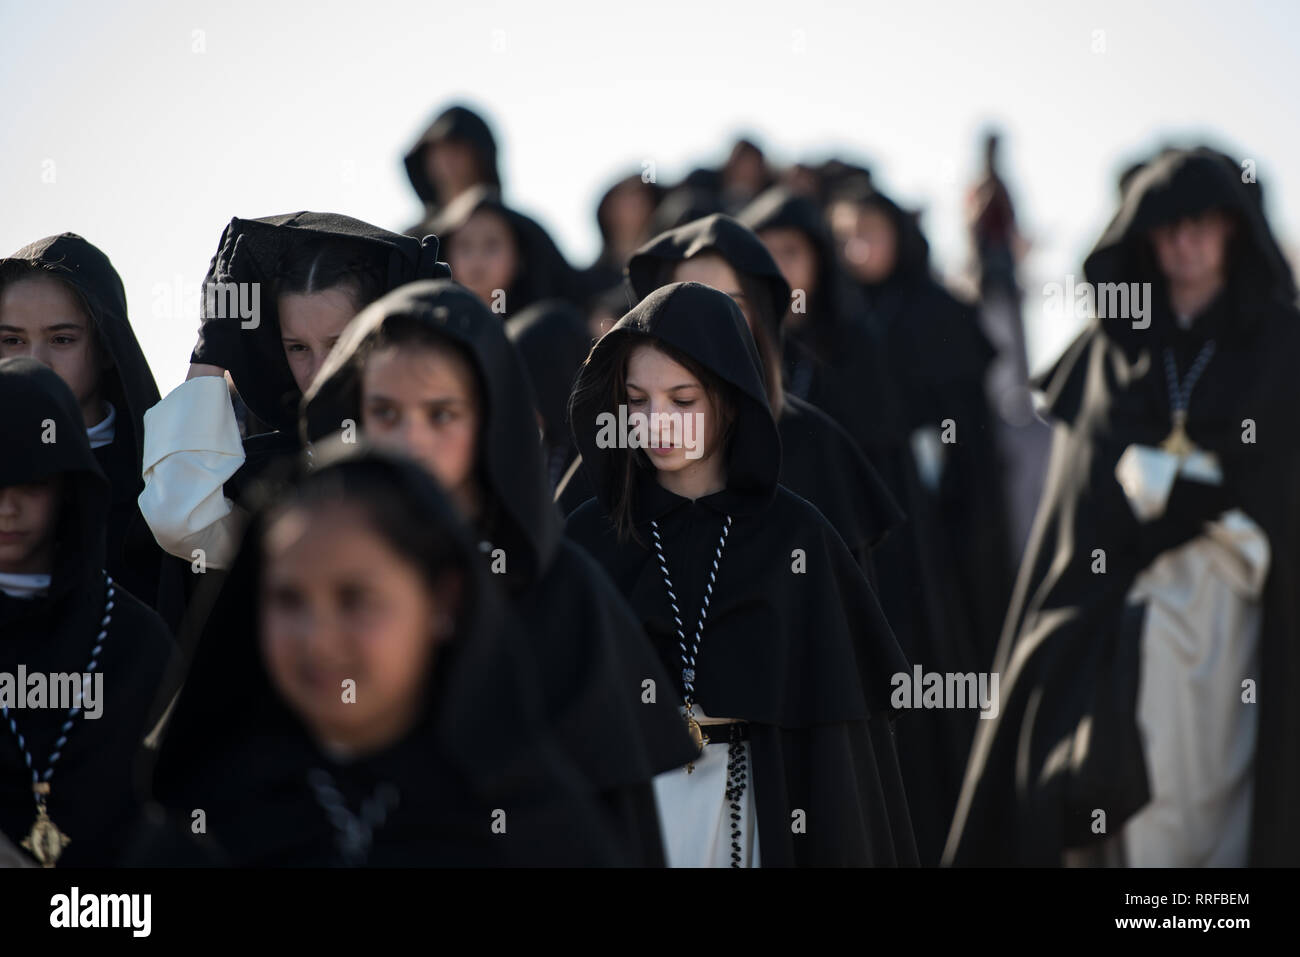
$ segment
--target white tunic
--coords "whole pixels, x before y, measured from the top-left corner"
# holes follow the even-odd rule
[[[661,773],[654,780],[655,793],[664,839],[667,864],[671,867],[732,867],[732,809],[726,793],[729,746],[726,727],[707,724],[710,720],[696,703],[694,712],[706,735],[712,738],[690,773],[684,768]],[[741,867],[760,867],[759,846],[754,797],[753,775],[749,741],[739,744],[744,753],[745,787],[740,804]]]
[[[168,553],[192,562],[195,549],[201,549],[207,566],[226,569],[234,558],[242,522],[232,502],[224,495],[223,486],[242,466],[246,457],[225,378],[216,376],[200,376],[182,383],[144,415],[143,469],[144,489],[138,499],[140,510],[160,546]]]

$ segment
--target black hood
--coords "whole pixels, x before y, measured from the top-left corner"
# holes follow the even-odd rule
[[[929,245],[920,227],[918,212],[906,210],[874,186],[869,177],[858,176],[849,178],[837,186],[832,196],[832,201],[845,201],[882,211],[894,225],[897,238],[897,262],[894,270],[881,284],[897,279],[909,281],[930,276]]]
[[[759,280],[769,295],[772,317],[777,326],[770,331],[779,343],[781,321],[790,305],[790,290],[776,262],[754,232],[732,217],[722,213],[715,213],[671,230],[653,238],[634,254],[627,267],[628,278],[638,299],[643,299],[656,288],[663,263],[684,261],[704,252],[715,252],[724,258],[736,272]]]
[[[526,673],[525,659],[516,655],[503,604],[495,598],[473,536],[432,479],[414,463],[359,445],[334,442],[315,448],[312,461],[303,460],[285,474],[265,480],[245,501],[253,515],[228,574],[205,584],[183,637],[187,662],[164,686],[164,701],[181,688],[152,766],[144,770],[162,804],[189,812],[190,800],[255,790],[250,782],[283,775],[305,760],[324,760],[303,726],[273,687],[258,644],[263,535],[270,513],[284,492],[307,482],[330,481],[331,472],[375,474],[401,498],[412,522],[447,538],[448,564],[462,575],[462,602],[455,633],[440,647],[431,678],[425,684],[426,708],[415,728],[394,748],[359,762],[399,776],[411,773],[410,762],[446,757],[479,786],[487,789],[510,779],[511,766],[525,760],[537,703]]]
[[[726,294],[698,282],[671,283],[652,291],[595,344],[575,383],[576,398],[572,411],[575,440],[599,502],[608,510],[612,506],[615,475],[611,453],[597,444],[597,417],[605,411],[617,415],[617,409],[603,409],[581,398],[584,387],[596,376],[604,373],[618,343],[629,337],[660,340],[704,366],[733,388],[737,401],[736,422],[727,455],[727,488],[707,499],[735,515],[755,514],[768,506],[775,495],[781,464],[781,448],[778,432],[769,407],[756,345],[738,305]],[[642,494],[638,500],[644,508],[654,508],[650,498]],[[648,520],[651,515],[639,514],[636,521]],[[651,479],[645,487],[657,486]]]
[[[385,287],[390,290],[416,279],[449,277],[450,268],[438,260],[438,237],[429,234],[421,239],[400,235],[340,214],[303,211],[251,220],[233,219],[223,233],[203,286],[205,291],[216,275],[218,263],[237,249],[231,262],[222,264],[229,270],[229,282],[262,283],[260,323],[256,328],[242,330],[240,317],[223,318],[209,315],[205,295],[199,345],[195,347],[191,362],[215,364],[228,370],[243,401],[257,417],[283,433],[296,434],[297,408],[301,396],[285,357],[271,284],[282,258],[295,244],[321,239],[353,243],[387,269]]]
[[[457,345],[475,368],[481,388],[486,391],[478,448],[478,475],[492,511],[486,531],[498,538],[492,544],[505,548],[513,571],[529,582],[540,576],[549,564],[559,540],[560,524],[544,462],[527,373],[500,320],[470,291],[449,280],[413,282],[373,303],[349,324],[303,401],[302,422],[303,437],[312,443],[340,429],[345,417],[361,422],[359,348],[390,319],[402,317],[419,321]]]
[[[496,140],[486,122],[475,112],[464,106],[455,105],[439,114],[404,157],[404,164],[412,186],[426,208],[435,209],[444,205],[447,199],[438,195],[425,170],[424,154],[428,146],[447,140],[457,140],[469,144],[478,155],[480,166],[492,189],[499,192],[501,187],[498,165]]]
[[[118,412],[117,429],[129,428],[137,464],[142,456],[143,417],[146,410],[158,403],[160,397],[155,381],[129,321],[126,299],[121,279],[109,259],[99,248],[74,233],[63,233],[33,242],[0,262],[0,266],[10,262],[23,261],[52,270],[55,276],[71,285],[85,301],[97,328],[100,342],[108,352],[114,368],[103,380],[103,396],[114,405]]]
[[[1292,302],[1296,296],[1294,277],[1266,221],[1257,185],[1242,183],[1240,167],[1229,156],[1206,147],[1190,149],[1167,149],[1131,175],[1119,209],[1084,262],[1085,277],[1090,283],[1151,282],[1158,292],[1164,285],[1149,249],[1147,234],[1154,228],[1218,208],[1236,217],[1240,234],[1234,238],[1236,259],[1229,267],[1237,291],[1251,303]],[[1109,337],[1141,334],[1127,318],[1116,321],[1102,318],[1101,322]],[[1253,309],[1242,309],[1236,320],[1247,325],[1252,321]]]
[[[533,219],[503,204],[493,192],[480,186],[464,192],[449,204],[431,223],[431,230],[441,237],[445,248],[449,248],[455,234],[475,213],[485,210],[495,213],[505,220],[515,238],[518,257],[518,270],[506,292],[506,309],[510,316],[543,299],[562,298],[578,301],[583,297],[579,277],[544,228]]]
[[[568,425],[568,403],[574,380],[592,345],[592,339],[582,315],[572,306],[562,301],[550,300],[530,307],[516,316],[508,326],[507,333],[523,362],[540,412],[544,421],[545,438],[549,445],[569,445],[571,435]]]
[[[105,562],[105,536],[109,504],[109,485],[91,450],[80,409],[70,390],[55,372],[35,359],[19,357],[0,360],[0,407],[6,410],[0,418],[0,447],[5,450],[0,460],[0,488],[33,482],[57,475],[65,476],[59,513],[55,564],[48,596],[37,602],[22,602],[29,606],[54,604],[97,581]]]

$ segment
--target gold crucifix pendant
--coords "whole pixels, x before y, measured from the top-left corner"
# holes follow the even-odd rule
[[[1160,444],[1160,449],[1176,456],[1181,460],[1186,458],[1198,448],[1190,439],[1185,428],[1187,414],[1185,410],[1176,410],[1173,414],[1173,427],[1170,433]]]
[[[41,801],[37,806],[37,817],[28,836],[22,843],[22,847],[31,853],[36,860],[45,868],[52,868],[66,846],[70,843],[71,839],[59,829],[49,817],[45,802]],[[50,787],[48,782],[39,782],[33,786],[34,792],[48,797]]]

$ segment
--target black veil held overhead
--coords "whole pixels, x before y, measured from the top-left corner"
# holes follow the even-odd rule
[[[1062,850],[1093,847],[1092,809],[1104,805],[1112,835],[1151,798],[1134,710],[1141,665],[1126,598],[1137,576],[1160,555],[1193,539],[1226,509],[1239,508],[1267,534],[1272,559],[1262,597],[1256,738],[1250,864],[1294,866],[1300,859],[1300,830],[1294,815],[1300,787],[1294,744],[1300,734],[1300,710],[1291,691],[1300,680],[1296,579],[1300,540],[1300,459],[1293,414],[1300,403],[1294,366],[1300,351],[1300,315],[1294,306],[1295,284],[1257,202],[1234,161],[1210,149],[1166,150],[1131,177],[1120,208],[1084,265],[1089,282],[1153,282],[1148,326],[1120,316],[1096,318],[1056,365],[1047,384],[1049,412],[1058,425],[1045,490],[1008,614],[995,666],[1002,672],[1002,712],[978,733],[945,857],[955,864],[1060,864]],[[1222,464],[1223,482],[1217,486],[1178,477],[1161,517],[1139,522],[1114,474],[1117,461],[1130,444],[1157,446],[1170,432],[1172,414],[1162,354],[1170,349],[1182,371],[1212,337],[1218,347],[1188,406],[1187,434]],[[1149,229],[1210,210],[1225,210],[1237,223],[1227,287],[1185,330],[1175,320],[1148,244]],[[1257,441],[1242,441],[1247,420],[1255,426]],[[1105,554],[1105,575],[1095,574],[1098,548]],[[1068,763],[1053,759],[1064,748],[1074,756]]]

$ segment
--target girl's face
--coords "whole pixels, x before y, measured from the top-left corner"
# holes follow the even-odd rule
[[[730,296],[740,308],[752,332],[753,322],[750,306],[741,285],[738,275],[725,258],[716,253],[706,252],[678,263],[674,269],[672,281],[677,282],[694,281],[708,285]]]
[[[476,154],[472,145],[459,140],[447,139],[426,147],[424,155],[426,176],[434,183],[441,201],[444,205],[477,183],[480,179]]]
[[[55,535],[59,505],[59,484],[54,478],[28,484],[0,487],[0,573],[13,574],[50,574],[54,564]]]
[[[771,228],[760,233],[759,237],[777,263],[792,292],[803,291],[806,297],[810,297],[816,292],[817,276],[817,260],[816,253],[811,243],[801,230],[790,228]]]
[[[300,391],[305,393],[346,326],[360,309],[355,294],[347,286],[338,286],[313,293],[286,293],[279,296],[277,302],[282,343],[294,379]]]
[[[273,685],[316,740],[359,753],[381,749],[397,741],[419,718],[426,683],[439,641],[448,635],[460,584],[451,578],[440,594],[432,594],[420,572],[401,557],[374,530],[362,508],[348,503],[326,508],[291,507],[272,521],[265,534],[260,621],[261,652]]]
[[[884,211],[850,202],[839,202],[832,207],[830,219],[833,232],[846,266],[852,275],[861,282],[876,283],[888,278],[896,266],[898,237],[891,219]]]
[[[703,385],[690,371],[659,350],[647,345],[640,345],[630,354],[627,365],[626,400],[629,422],[634,422],[638,413],[644,415],[649,446],[644,450],[659,473],[679,473],[679,477],[691,471],[712,470],[717,463],[712,454],[716,438],[721,432],[717,414]]]
[[[55,371],[77,398],[87,428],[98,424],[106,413],[101,400],[101,375],[110,365],[96,347],[92,319],[85,311],[79,299],[68,286],[55,278],[38,275],[7,284],[0,293],[0,358],[25,356],[33,358]]]
[[[448,245],[447,254],[455,279],[492,307],[511,285],[518,270],[518,252],[513,234],[507,222],[495,212],[484,209],[476,212],[453,234]],[[505,310],[511,310],[511,304],[505,302]]]
[[[471,517],[474,512],[474,476],[480,415],[474,371],[465,359],[451,350],[392,346],[375,351],[365,360],[361,386],[361,427],[368,440],[378,446],[393,449],[418,461]]]
[[[1151,238],[1160,270],[1172,285],[1197,285],[1209,282],[1221,282],[1226,272],[1229,242],[1233,225],[1231,219],[1220,210],[1210,210],[1199,216],[1151,229]]]

